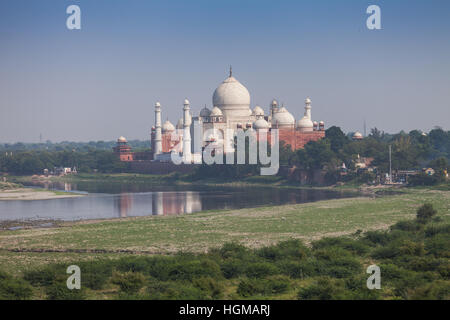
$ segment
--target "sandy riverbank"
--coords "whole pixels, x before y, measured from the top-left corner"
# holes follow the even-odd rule
[[[16,189],[0,190],[0,201],[15,200],[25,200],[29,201],[34,200],[45,200],[65,198],[69,198],[80,197],[84,195],[82,194],[68,193],[66,192],[52,191],[40,189],[18,188]]]

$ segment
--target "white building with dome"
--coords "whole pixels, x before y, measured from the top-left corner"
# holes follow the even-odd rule
[[[303,115],[299,106],[292,114],[284,105],[280,107],[277,100],[273,99],[269,106],[269,111],[267,115],[262,107],[256,106],[251,110],[251,97],[247,88],[234,77],[230,68],[229,76],[216,88],[213,94],[211,108],[203,107],[197,115],[191,114],[189,101],[185,100],[183,107],[183,116],[175,126],[167,120],[161,127],[161,110],[164,109],[158,101],[155,106],[155,125],[152,129],[152,148],[155,160],[167,159],[167,155],[174,150],[181,152],[189,145],[184,141],[186,134],[190,133],[188,138],[190,142],[193,130],[191,124],[197,120],[203,127],[203,133],[212,128],[213,134],[205,134],[202,139],[203,147],[210,143],[222,140],[225,153],[234,151],[233,147],[234,133],[239,129],[269,130],[278,129],[281,140],[290,145],[293,150],[301,148],[309,141],[324,138],[324,122],[311,121],[311,99],[306,98]],[[297,122],[294,115],[298,116],[299,120]],[[177,138],[173,137],[176,130]],[[232,134],[228,136],[229,128]]]

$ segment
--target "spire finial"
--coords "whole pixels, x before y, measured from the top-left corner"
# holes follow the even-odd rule
[[[232,77],[232,66],[230,65],[229,73],[229,77]]]

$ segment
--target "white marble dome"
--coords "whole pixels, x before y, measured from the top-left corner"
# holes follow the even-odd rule
[[[210,110],[206,107],[204,107],[200,112],[200,117],[206,117],[210,116],[211,112],[211,110]]]
[[[264,111],[260,106],[256,106],[253,110],[253,115],[258,116],[262,116],[264,115]]]
[[[162,132],[171,132],[175,130],[175,126],[168,120],[167,121],[166,120],[162,126]]]
[[[314,124],[307,116],[303,116],[297,123],[297,128],[301,129],[299,130],[305,132],[314,130]]]
[[[237,80],[232,76],[231,76],[226,79],[218,86],[213,95],[213,105],[220,108],[224,106],[250,106],[250,96],[249,92],[245,86],[244,86]]]
[[[223,114],[221,110],[219,108],[215,106],[211,111],[210,116],[222,116]]]
[[[127,141],[125,137],[121,136],[116,140],[119,142],[126,143]]]
[[[293,127],[295,124],[295,119],[293,115],[284,107],[282,107],[275,113],[274,114],[272,118],[272,127],[275,128],[280,127],[278,128],[289,127]]]
[[[269,125],[267,121],[263,119],[257,119],[253,124],[253,128],[257,130],[262,129],[268,129],[269,127]]]

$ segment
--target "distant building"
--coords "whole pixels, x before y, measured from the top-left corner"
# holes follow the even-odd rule
[[[354,133],[352,137],[353,140],[361,140],[363,139],[363,135],[359,132],[358,131]]]
[[[131,147],[127,144],[127,140],[122,136],[117,139],[117,142],[116,147],[113,148],[114,152],[119,157],[120,161],[133,161],[133,154],[131,151]]]
[[[251,110],[249,90],[234,77],[230,68],[230,75],[215,89],[212,100],[212,110],[205,107],[199,112],[198,116],[191,116],[189,100],[185,100],[183,106],[183,116],[178,122],[175,129],[173,124],[168,121],[161,123],[161,105],[158,101],[155,105],[155,125],[152,129],[151,136],[153,155],[154,160],[161,160],[169,158],[167,155],[174,151],[183,154],[184,163],[196,162],[195,159],[201,158],[201,152],[191,147],[192,126],[193,121],[197,121],[201,124],[204,134],[202,138],[202,148],[212,143],[222,146],[224,154],[234,152],[234,137],[238,129],[244,130],[267,131],[267,140],[271,140],[271,130],[279,129],[279,139],[294,150],[302,148],[310,141],[316,141],[325,137],[325,125],[323,121],[318,122],[311,119],[311,100],[306,98],[303,117],[296,121],[294,116],[285,107],[278,104],[277,100],[273,99],[269,106],[270,110],[268,116],[260,106],[256,106]]]

